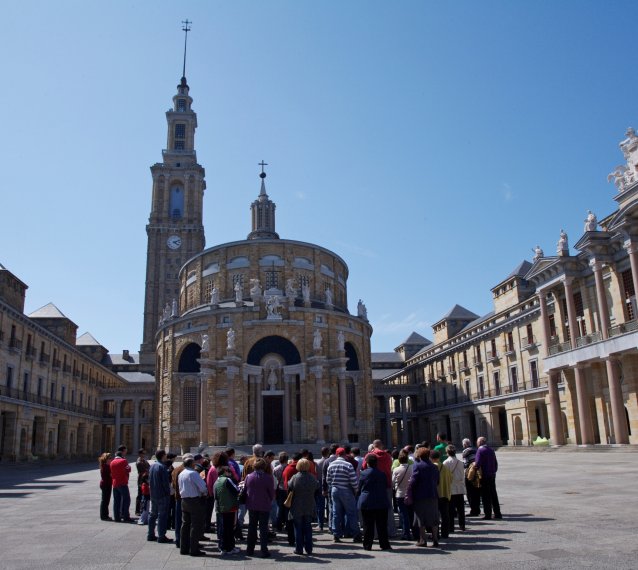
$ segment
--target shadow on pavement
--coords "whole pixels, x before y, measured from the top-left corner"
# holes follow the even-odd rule
[[[22,485],[26,483],[36,483],[39,485],[84,483],[87,479],[72,479],[51,481],[47,481],[47,479],[73,473],[74,475],[80,473],[86,473],[89,480],[90,472],[95,470],[96,481],[99,481],[99,473],[97,461],[88,463],[87,462],[77,463],[72,462],[55,464],[56,463],[38,464],[14,464],[10,465],[6,464],[0,466],[0,488],[5,489]]]

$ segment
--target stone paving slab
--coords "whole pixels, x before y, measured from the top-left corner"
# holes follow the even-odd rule
[[[313,557],[298,557],[285,542],[273,543],[271,559],[249,558],[242,555],[222,558],[215,550],[215,543],[202,543],[209,556],[202,558],[181,557],[173,544],[163,545],[146,542],[146,527],[99,521],[99,474],[96,464],[28,465],[2,465],[0,471],[0,569],[87,569],[206,568],[269,568],[273,565],[302,568],[311,566],[354,569],[383,566],[419,568],[559,569],[582,568],[638,569],[638,495],[632,487],[638,473],[638,453],[542,453],[500,450],[497,486],[505,520],[484,521],[469,517],[466,532],[455,534],[438,549],[422,549],[404,541],[393,541],[394,552],[364,551],[360,545],[334,544],[327,533],[315,533],[316,545]],[[135,483],[131,481],[131,495],[135,494]]]

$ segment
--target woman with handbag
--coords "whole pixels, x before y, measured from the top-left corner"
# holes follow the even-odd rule
[[[311,463],[307,458],[302,458],[297,461],[296,466],[297,473],[288,480],[288,493],[287,502],[290,498],[290,515],[293,519],[295,538],[295,554],[303,555],[304,547],[307,554],[312,554],[313,547],[311,522],[314,515],[316,506],[315,499],[315,493],[319,486],[318,480],[310,473]]]
[[[268,525],[271,507],[275,494],[275,482],[272,474],[266,472],[267,462],[261,457],[255,460],[253,468],[255,470],[246,477],[239,499],[240,503],[244,500],[248,510],[249,520],[247,538],[246,555],[253,556],[257,537],[257,527],[259,527],[259,535],[261,554],[264,559],[270,556],[267,545],[268,539]]]
[[[405,450],[401,450],[398,457],[398,465],[392,472],[392,484],[401,517],[403,530],[402,535],[402,540],[418,540],[418,534],[416,528],[413,524],[414,518],[414,512],[411,505],[405,504],[405,498],[412,473],[413,468],[409,461],[409,453]]]

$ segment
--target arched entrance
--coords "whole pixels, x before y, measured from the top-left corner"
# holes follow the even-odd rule
[[[515,415],[513,423],[514,431],[514,445],[522,445],[523,437],[523,430],[521,417],[519,415]]]
[[[262,373],[253,375],[254,416],[250,419],[254,427],[257,440],[261,440],[265,444],[278,444],[290,440],[293,398],[296,406],[299,399],[292,396],[297,394],[298,378],[286,378],[284,374],[284,367],[299,364],[301,360],[299,352],[294,344],[286,338],[278,336],[270,336],[257,341],[250,350],[247,357],[247,364],[260,368]],[[249,414],[252,408],[249,403]]]
[[[178,372],[183,373],[200,373],[200,365],[198,361],[201,354],[201,347],[195,343],[191,343],[184,348],[180,356],[178,364]]]

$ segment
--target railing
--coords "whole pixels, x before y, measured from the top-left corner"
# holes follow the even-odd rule
[[[570,350],[571,350],[571,344],[568,340],[567,342],[559,343],[550,346],[548,351],[549,355],[550,356],[563,352]]]
[[[43,352],[40,355],[40,357],[39,362],[44,363],[49,363],[50,361],[50,355],[47,354]]]
[[[528,390],[533,390],[542,389],[547,387],[547,383],[540,384],[538,380],[531,382],[523,382],[519,381],[513,386],[507,386],[502,388],[498,387],[480,390],[476,393],[469,394],[459,394],[458,397],[455,397],[453,402],[446,401],[434,402],[430,402],[425,405],[424,409],[428,410],[447,407],[449,405],[456,405],[468,403],[473,403],[478,401],[507,396],[511,394],[524,392]]]
[[[35,348],[31,346],[27,346],[25,353],[25,357],[29,360],[33,360],[35,357],[37,352]]]
[[[504,354],[507,356],[509,356],[515,353],[514,345],[513,344],[511,345],[506,345],[502,348],[504,348]]]
[[[468,362],[462,362],[459,367],[459,370],[462,372],[469,371],[469,366]]]
[[[524,337],[523,342],[523,348],[528,348],[535,345],[536,343],[534,336],[530,336],[528,337]]]
[[[428,373],[425,377],[428,382],[432,382],[436,379],[435,378],[434,374]]]
[[[64,364],[63,367],[63,372],[66,373],[71,373],[71,366],[67,364]]]
[[[602,335],[599,330],[588,335],[581,336],[576,338],[576,347],[582,347],[602,340]]]
[[[42,405],[63,410],[99,417],[102,415],[97,412],[98,411],[87,408],[53,399],[14,388],[9,388],[5,386],[0,386],[0,396],[8,397],[19,400]]]
[[[21,350],[22,348],[22,341],[17,339],[18,338],[11,338],[9,341],[9,348],[13,350]]]
[[[53,361],[52,366],[53,369],[60,369],[61,367],[61,361],[56,359],[56,360]]]
[[[487,361],[489,362],[500,359],[499,358],[499,355],[497,351],[487,351]]]
[[[447,368],[448,374],[453,375],[455,375],[456,374],[456,370],[454,366],[448,366]]]
[[[472,361],[474,366],[478,367],[482,367],[483,365],[482,359],[474,357]]]
[[[631,321],[610,327],[608,331],[610,337],[616,336],[630,332],[638,330],[638,320],[631,320]]]

